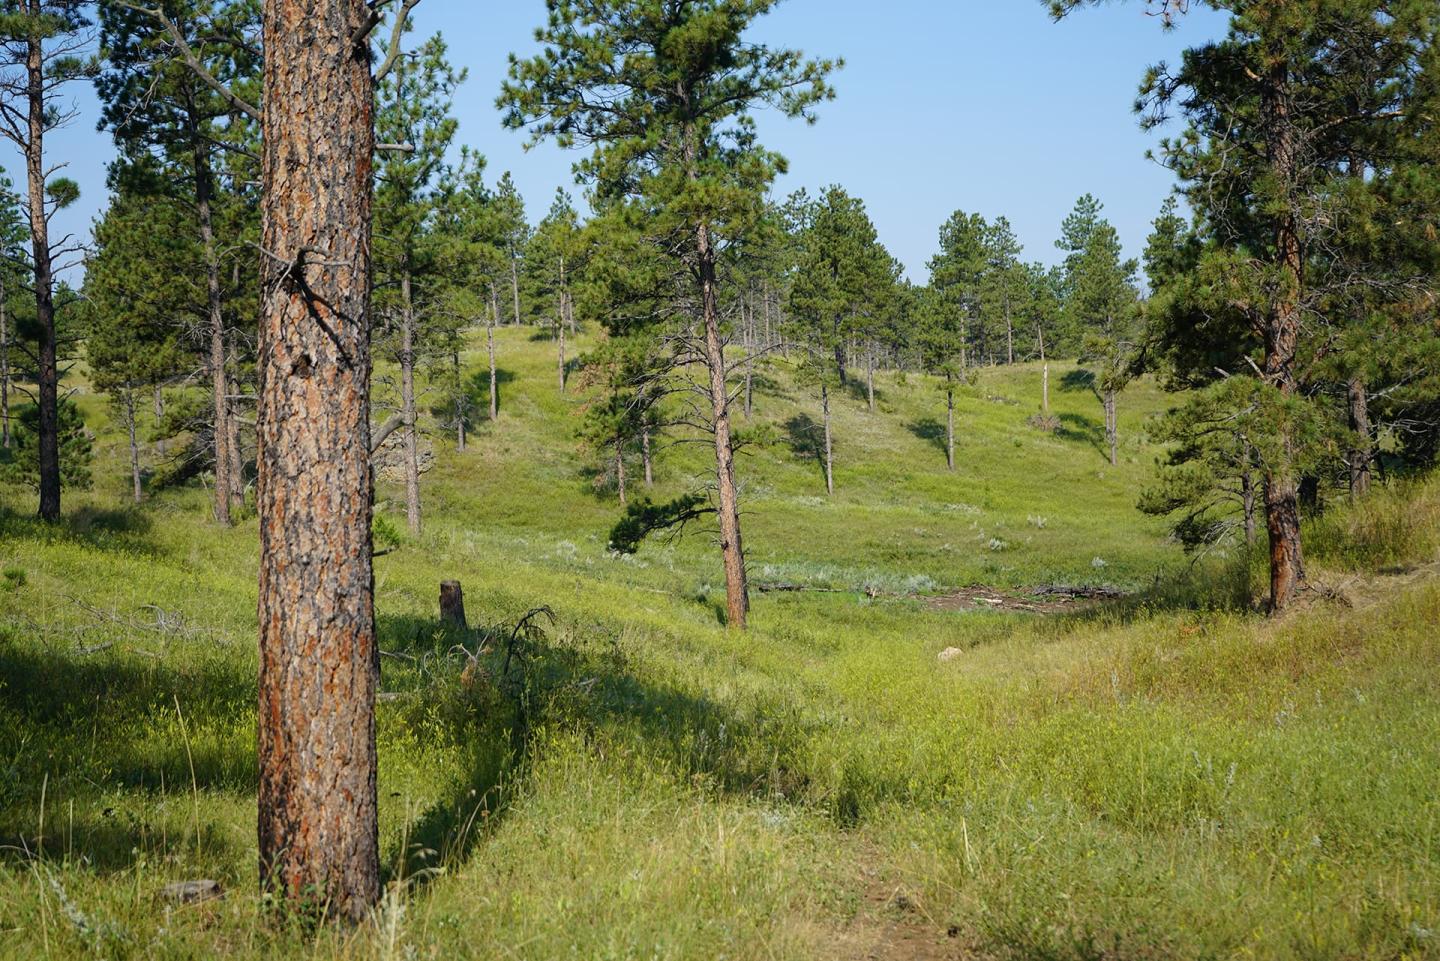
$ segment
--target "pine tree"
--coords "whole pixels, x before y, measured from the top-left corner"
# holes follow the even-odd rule
[[[986,260],[980,295],[984,314],[993,321],[995,327],[1003,329],[1006,363],[1013,365],[1016,361],[1016,317],[1025,311],[1025,299],[1028,293],[1027,279],[1020,259],[1023,249],[1008,220],[1002,216],[989,224],[984,236],[985,256]]]
[[[138,503],[143,497],[137,410],[141,393],[153,393],[162,383],[181,373],[191,352],[182,318],[192,314],[205,295],[201,285],[195,282],[202,261],[198,243],[193,239],[188,211],[156,190],[153,177],[127,170],[123,162],[111,173],[112,201],[94,231],[94,249],[87,263],[84,293],[91,322],[84,347],[96,387],[110,394],[122,416],[128,434],[133,499]]]
[[[1362,145],[1390,141],[1403,126],[1404,106],[1418,56],[1433,31],[1433,4],[1425,1],[1332,3],[1327,0],[1214,0],[1206,5],[1230,13],[1230,29],[1225,39],[1187,51],[1179,69],[1152,68],[1144,84],[1139,105],[1149,125],[1161,123],[1177,108],[1189,124],[1182,136],[1162,142],[1161,156],[1179,175],[1185,197],[1202,222],[1206,241],[1192,293],[1243,323],[1259,357],[1247,357],[1264,389],[1258,396],[1269,412],[1281,443],[1262,449],[1263,503],[1270,549],[1270,608],[1278,613],[1292,603],[1306,582],[1300,523],[1300,483],[1309,454],[1299,443],[1319,416],[1313,389],[1329,323],[1317,323],[1349,286],[1368,283],[1363,273],[1329,269],[1330,253],[1349,221],[1342,206],[1345,182],[1365,179],[1350,170],[1354,158],[1370,164]],[[1093,0],[1055,0],[1049,5],[1056,17]],[[1184,11],[1185,4],[1164,4],[1169,17]]]
[[[10,449],[12,436],[11,423],[12,361],[11,350],[14,333],[15,310],[24,293],[25,281],[25,258],[24,251],[28,235],[21,211],[19,198],[14,192],[11,180],[0,169],[0,449]]]
[[[524,255],[526,288],[530,293],[529,302],[537,322],[550,327],[557,344],[557,371],[559,390],[565,392],[567,376],[566,337],[577,333],[577,325],[574,288],[582,281],[591,241],[582,228],[570,194],[559,188],[548,212],[529,237]]]
[[[735,475],[717,269],[725,242],[744,236],[762,215],[765,190],[784,166],[782,160],[756,143],[751,116],[756,107],[777,106],[790,116],[810,117],[812,107],[832,94],[824,79],[834,64],[804,61],[797,52],[775,49],[743,38],[754,21],[778,4],[774,0],[547,0],[548,21],[536,34],[545,51],[529,61],[514,60],[500,99],[512,127],[530,127],[536,140],[552,136],[565,146],[586,145],[594,151],[576,170],[601,196],[637,198],[651,214],[646,233],[672,252],[693,278],[692,297],[701,332],[695,347],[707,370],[715,451],[720,539],[726,574],[728,623],[735,628],[745,627],[748,599]]]
[[[911,297],[911,326],[923,369],[939,376],[946,401],[945,449],[948,470],[954,471],[956,464],[955,397],[957,391],[968,383],[970,374],[966,358],[966,318],[963,304],[932,285],[914,291]]]
[[[441,253],[433,234],[435,211],[444,160],[459,124],[451,114],[451,97],[466,75],[449,64],[444,39],[437,34],[399,60],[377,88],[376,135],[381,142],[407,145],[411,149],[383,151],[378,162],[375,207],[375,269],[378,281],[375,308],[391,320],[385,343],[400,373],[400,408],[408,530],[413,537],[422,531],[416,373],[421,364],[433,354],[443,325],[438,325]]]
[[[1113,467],[1118,464],[1118,396],[1136,375],[1141,346],[1138,324],[1139,305],[1134,280],[1138,265],[1134,260],[1124,260],[1118,233],[1107,221],[1099,220],[1089,232],[1084,247],[1070,264],[1066,282],[1069,295],[1066,307],[1073,328],[1083,331],[1081,359],[1095,366],[1095,387],[1100,396],[1105,417],[1104,427],[1109,460]]]
[[[880,317],[886,305],[894,302],[897,268],[893,259],[880,243],[863,203],[834,185],[806,210],[798,237],[799,250],[788,302],[789,327],[807,351],[800,367],[802,378],[820,392],[823,436],[823,460],[827,493],[834,494],[832,407],[832,392],[846,385],[845,366],[847,346],[856,336],[872,332],[871,323]]]
[[[226,90],[247,90],[258,84],[260,64],[248,41],[258,31],[257,10],[253,4],[231,0],[174,0],[153,10],[125,3],[102,3],[100,25],[106,65],[96,85],[104,103],[104,121],[121,150],[135,164],[148,155],[161,165],[167,194],[177,183],[194,212],[194,226],[203,258],[199,268],[206,280],[202,298],[205,326],[204,361],[210,377],[214,476],[214,517],[227,525],[244,492],[244,466],[238,454],[238,419],[231,400],[236,364],[229,345],[234,333],[226,317],[237,313],[227,301],[226,265],[221,250],[243,248],[238,235],[223,228],[248,232],[254,228],[245,222],[257,214],[244,183],[257,179],[250,155],[256,148],[255,118],[231,97],[209,85],[191,64],[195,63]]]
[[[79,250],[69,237],[50,238],[49,225],[54,212],[78,200],[79,186],[70,179],[52,177],[46,150],[46,136],[74,119],[75,109],[66,98],[66,87],[92,73],[94,67],[87,53],[93,40],[87,3],[77,0],[14,0],[0,16],[0,135],[10,141],[24,157],[26,168],[25,205],[30,228],[29,273],[35,304],[35,342],[34,360],[37,394],[35,433],[40,518],[51,523],[60,519],[62,479],[60,442],[59,357],[61,348],[56,313],[56,264]]]
[[[530,235],[524,203],[509,171],[505,171],[498,182],[493,200],[494,209],[506,255],[513,305],[513,323],[518,326],[522,323],[522,310],[520,280],[521,263]]]
[[[437,195],[435,232],[442,266],[437,275],[445,310],[455,328],[472,324],[475,318],[483,318],[486,329],[488,364],[488,417],[492,422],[498,418],[500,401],[495,331],[500,321],[500,289],[509,282],[510,258],[505,240],[501,213],[483,182],[484,157],[462,146],[459,164],[444,169]],[[458,447],[464,451],[469,389],[464,382],[458,358],[459,329],[449,329],[445,335],[452,348],[450,403],[455,410]]]
[[[980,321],[983,301],[983,282],[988,268],[988,253],[986,243],[988,225],[980,215],[956,211],[940,229],[939,252],[930,261],[930,287],[950,304],[961,327],[959,360],[961,367],[969,367],[972,343],[976,347],[975,356],[984,359],[988,347]]]

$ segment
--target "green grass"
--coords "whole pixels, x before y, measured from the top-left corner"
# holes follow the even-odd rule
[[[311,935],[266,923],[256,891],[254,825],[255,524],[216,530],[199,488],[158,493],[141,509],[126,508],[121,439],[97,397],[81,398],[98,438],[97,491],[69,496],[62,526],[37,525],[28,493],[0,487],[0,957],[905,958],[918,942],[980,958],[1440,958],[1440,649],[1434,483],[1387,490],[1310,526],[1316,578],[1350,592],[1355,607],[1324,600],[1276,625],[1244,605],[1251,570],[1216,562],[1193,568],[1133,504],[1157,453],[1143,429],[1167,399],[1144,382],[1121,398],[1122,465],[1111,469],[1099,447],[1099,403],[1085,390],[1053,392],[1064,430],[1048,436],[1024,426],[1039,394],[1038,370],[989,371],[960,405],[957,471],[949,473],[934,435],[944,398],[928,378],[882,376],[876,415],[854,394],[837,405],[837,496],[826,499],[819,466],[790,443],[818,409],[780,365],[768,372],[741,467],[754,580],[828,591],[757,594],[751,633],[726,633],[718,556],[703,532],[620,559],[604,549],[618,507],[573,437],[581,399],[557,394],[549,343],[502,330],[503,413],[462,456],[437,437],[437,468],[423,479],[427,530],[376,563],[385,700],[378,718],[383,843],[391,892],[372,925]],[[1125,602],[1051,617],[933,611],[917,596],[970,585],[1110,584],[1141,593]],[[499,630],[540,604],[557,616],[531,647],[518,699],[497,679]],[[657,498],[684,491],[707,474],[704,446],[679,444],[661,452]],[[443,631],[436,622],[438,582],[462,579],[475,632]],[[204,877],[222,881],[225,900],[177,907],[159,897],[165,883]],[[399,489],[386,485],[382,509],[403,530]],[[455,649],[492,646],[472,667]]]

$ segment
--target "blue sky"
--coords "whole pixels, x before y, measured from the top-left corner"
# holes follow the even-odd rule
[[[815,127],[769,115],[759,118],[762,141],[790,158],[790,170],[779,191],[838,183],[865,200],[884,242],[918,282],[925,280],[939,225],[956,209],[1010,217],[1030,259],[1055,262],[1058,224],[1078,196],[1088,191],[1100,197],[1130,252],[1138,257],[1153,216],[1172,185],[1172,175],[1144,157],[1157,135],[1140,132],[1131,108],[1145,66],[1222,32],[1223,22],[1215,13],[1193,12],[1173,33],[1164,33],[1138,0],[1083,11],[1056,25],[1050,21],[1040,0],[787,0],[757,26],[756,38],[803,49],[808,55],[845,57],[848,66],[835,77],[838,99],[822,107]],[[487,155],[489,180],[511,169],[534,219],[543,215],[557,186],[571,186],[573,155],[547,145],[525,152],[523,135],[502,129],[493,103],[510,54],[534,51],[533,30],[544,18],[544,0],[424,0],[416,10],[417,34],[445,33],[455,63],[469,68],[469,80],[455,98],[461,139]],[[94,131],[99,109],[90,90],[76,89],[80,118],[51,138],[51,153],[82,186],[81,203],[60,215],[59,229],[84,233],[105,202],[104,167],[114,154],[107,135]],[[0,158],[12,177],[23,168],[8,150]]]

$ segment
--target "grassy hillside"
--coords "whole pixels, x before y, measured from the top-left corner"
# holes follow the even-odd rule
[[[96,492],[69,497],[64,526],[41,528],[25,491],[0,489],[0,957],[112,957],[843,958],[1440,957],[1440,643],[1439,486],[1396,489],[1311,527],[1316,578],[1335,592],[1280,624],[1262,621],[1241,602],[1251,573],[1242,562],[1193,568],[1133,504],[1155,458],[1144,424],[1167,400],[1144,383],[1121,399],[1122,465],[1111,469],[1101,450],[1099,401],[1056,370],[1057,435],[1024,425],[1039,403],[1039,370],[989,371],[959,405],[958,471],[944,470],[942,394],[927,378],[881,376],[879,412],[848,395],[837,410],[837,496],[827,499],[809,428],[819,409],[778,364],[763,381],[741,468],[754,581],[816,590],[757,593],[751,634],[726,633],[718,557],[703,531],[624,559],[605,550],[618,507],[574,437],[583,401],[557,392],[550,343],[502,331],[503,413],[462,456],[438,436],[436,467],[423,480],[427,530],[376,563],[385,699],[380,706],[382,832],[392,892],[372,927],[307,935],[261,923],[254,868],[255,521],[225,532],[208,523],[201,489],[159,493],[142,510],[126,509],[120,439],[97,398],[82,399],[101,440]],[[1054,584],[1116,586],[1131,598],[1049,615],[937,607],[928,598],[976,585],[1011,595]],[[656,499],[691,487],[708,469],[703,446],[675,443],[660,453]],[[444,631],[435,622],[439,580],[462,579],[474,632]],[[168,882],[219,879],[225,898],[189,906],[164,899]],[[519,647],[503,675],[511,624],[541,605],[554,611]],[[386,486],[381,514],[403,529],[399,489]]]

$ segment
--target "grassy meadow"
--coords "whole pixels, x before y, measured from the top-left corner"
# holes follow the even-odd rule
[[[1312,575],[1327,590],[1277,624],[1251,609],[1259,559],[1213,557],[1193,565],[1134,504],[1158,454],[1145,429],[1168,399],[1146,380],[1121,396],[1121,465],[1106,462],[1099,401],[1067,365],[1052,371],[1056,434],[1026,426],[1039,404],[1040,369],[986,370],[958,402],[956,471],[944,469],[944,396],[931,378],[880,374],[874,415],[857,387],[836,403],[836,496],[827,499],[815,446],[818,406],[779,363],[760,374],[740,468],[754,600],[752,632],[726,632],[718,552],[701,529],[624,558],[606,550],[619,505],[575,437],[584,396],[558,393],[552,344],[526,330],[501,330],[502,416],[477,425],[466,453],[434,434],[435,466],[422,480],[426,530],[375,562],[385,698],[379,706],[380,790],[389,893],[371,925],[311,932],[266,923],[255,869],[255,519],[217,529],[201,487],[157,492],[140,509],[127,506],[124,440],[102,397],[79,397],[97,439],[96,490],[68,493],[63,525],[40,526],[27,490],[0,488],[0,957],[33,958],[939,959],[1440,958],[1440,484],[1397,483],[1356,508],[1337,508],[1309,527]],[[1051,612],[939,608],[931,599],[974,586],[1016,599],[1052,585],[1117,588],[1125,599]],[[658,453],[656,500],[695,487],[711,463],[702,444],[666,443]],[[436,617],[439,581],[461,579],[473,631],[441,628]],[[168,883],[217,879],[225,897],[188,905],[165,898]],[[382,529],[404,530],[403,492],[387,481],[379,494]],[[465,362],[483,368],[483,337]]]

